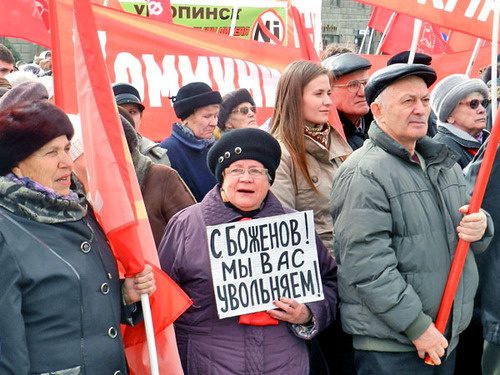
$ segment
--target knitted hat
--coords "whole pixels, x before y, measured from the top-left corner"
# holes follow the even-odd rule
[[[112,85],[113,91],[117,105],[120,105],[130,103],[136,104],[142,112],[145,108],[143,104],[142,104],[140,96],[138,91],[135,87],[128,83],[116,83]]]
[[[401,79],[412,76],[416,76],[422,78],[428,87],[434,83],[436,79],[436,74],[434,69],[426,65],[420,64],[403,64],[399,63],[390,65],[378,70],[374,73],[373,73],[365,87],[365,97],[368,104],[369,105],[388,87]]]
[[[405,51],[397,54],[392,57],[388,60],[387,65],[390,65],[398,63],[408,63],[408,62],[410,51]],[[415,64],[419,64],[430,65],[432,60],[432,57],[428,55],[416,52],[414,58],[413,63]]]
[[[217,91],[213,91],[206,83],[200,82],[194,82],[181,87],[176,96],[172,96],[171,99],[173,103],[174,110],[178,118],[184,120],[192,114],[194,113],[195,109],[214,104],[221,104],[222,100],[220,93]]]
[[[239,89],[231,92],[222,97],[222,101],[219,112],[218,119],[218,125],[219,129],[223,130],[225,129],[225,125],[233,109],[242,103],[248,102],[254,106],[256,105],[249,91],[243,87]]]
[[[6,93],[0,98],[0,111],[1,111],[15,104],[26,101],[32,101],[37,100],[48,99],[49,95],[45,85],[37,81],[25,81],[15,86]]]
[[[268,171],[272,183],[275,177],[275,173],[281,158],[281,151],[279,143],[268,133],[262,130],[253,128],[246,128],[244,129],[236,129],[223,135],[210,149],[207,156],[207,164],[210,170],[214,175],[219,183],[222,183],[222,174],[225,168],[229,167],[235,161],[246,159],[255,160],[263,164]]]
[[[448,118],[460,101],[465,97],[475,92],[479,92],[485,99],[488,98],[488,89],[486,84],[480,79],[472,79],[463,74],[454,74],[444,78],[436,85],[432,91],[430,99],[430,104],[439,121],[446,122]]]
[[[71,139],[74,133],[73,127],[68,117],[63,111],[53,104],[46,100],[39,100],[37,101],[25,102],[14,105],[0,112],[0,175],[2,176],[8,173],[22,161],[46,144],[57,137],[64,135]]]

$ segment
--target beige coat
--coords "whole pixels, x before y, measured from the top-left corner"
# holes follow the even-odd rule
[[[329,150],[305,134],[306,158],[309,171],[312,180],[320,194],[316,192],[310,187],[297,167],[293,165],[291,156],[284,144],[280,141],[282,153],[281,161],[276,173],[276,177],[271,189],[280,201],[284,205],[299,211],[314,210],[315,229],[329,251],[333,256],[333,244],[332,235],[333,225],[331,216],[329,212],[331,187],[334,174],[344,160],[352,151],[346,140],[336,131],[332,128],[330,135],[330,148]],[[293,180],[294,171],[297,173],[297,185]]]

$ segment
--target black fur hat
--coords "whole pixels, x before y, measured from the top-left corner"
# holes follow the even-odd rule
[[[66,114],[59,108],[47,100],[37,100],[39,101],[25,102],[16,104],[0,112],[0,175],[2,176],[7,174],[22,161],[46,144],[52,140],[62,135],[66,135],[70,141],[74,133],[74,130],[70,120]]]
[[[206,83],[200,82],[194,82],[181,87],[176,96],[172,96],[171,99],[173,103],[174,110],[178,118],[184,120],[192,114],[194,113],[195,109],[214,104],[221,104],[222,100],[220,93],[217,91],[213,91]]]
[[[245,159],[256,160],[263,164],[268,171],[272,183],[275,177],[275,173],[280,163],[281,157],[281,149],[278,141],[265,131],[253,128],[247,128],[243,129],[236,129],[223,135],[212,147],[209,151],[207,157],[207,164],[210,170],[214,175],[219,183],[222,183],[222,171],[236,161]]]

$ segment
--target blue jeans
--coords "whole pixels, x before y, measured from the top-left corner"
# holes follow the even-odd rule
[[[448,358],[443,357],[441,365],[437,366],[432,366],[425,364],[423,359],[419,358],[417,352],[379,352],[373,351],[355,350],[355,362],[357,375],[448,375],[453,375],[455,366],[456,350],[454,350]]]

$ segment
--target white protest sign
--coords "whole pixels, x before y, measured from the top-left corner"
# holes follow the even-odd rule
[[[316,246],[313,215],[312,210],[252,220],[249,220],[207,227],[207,234],[213,285],[219,319],[277,308],[272,302],[282,297],[292,298],[301,303],[323,300],[323,290]]]

